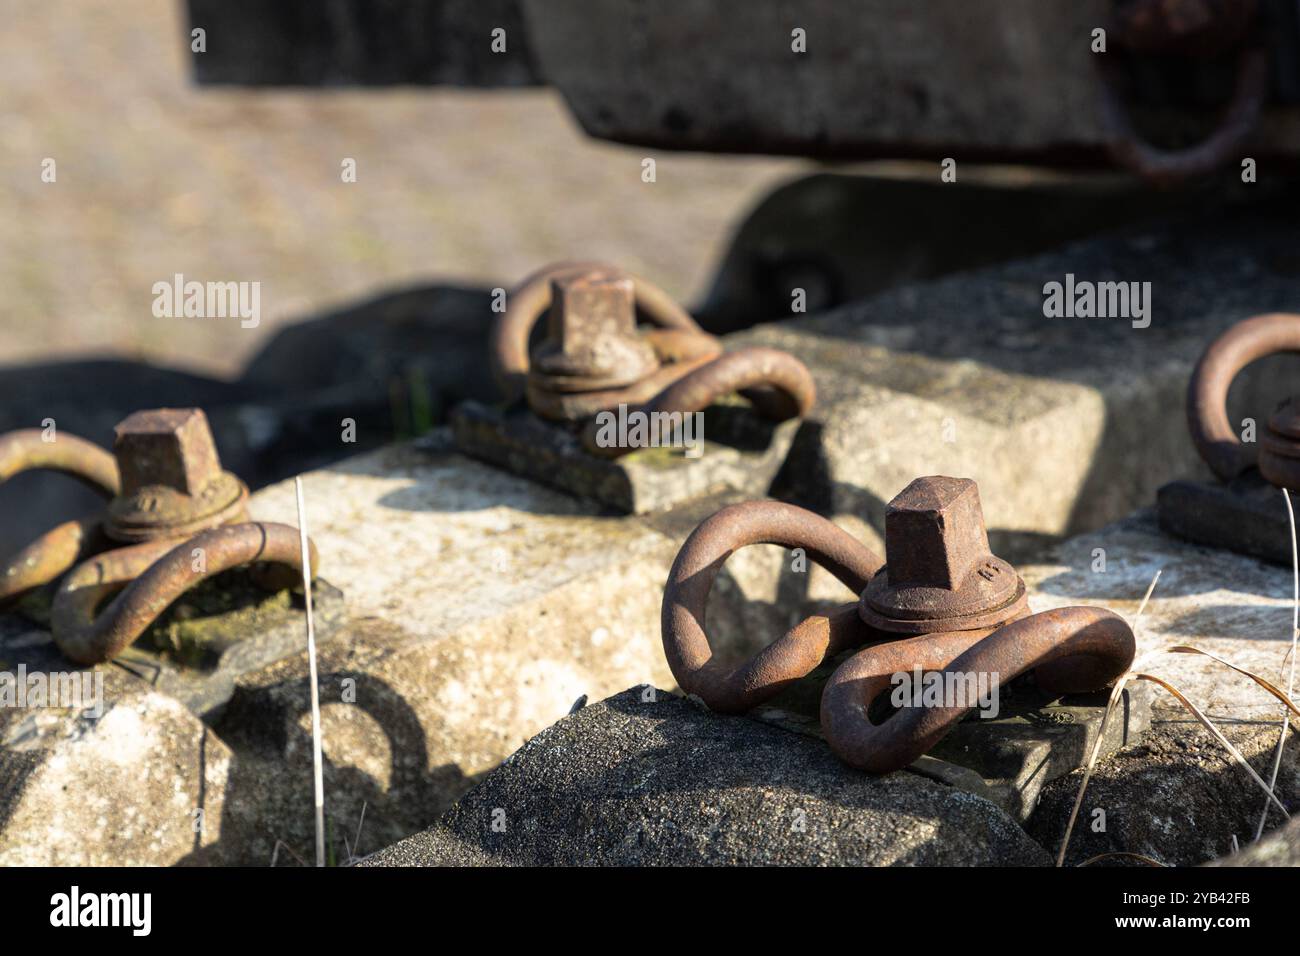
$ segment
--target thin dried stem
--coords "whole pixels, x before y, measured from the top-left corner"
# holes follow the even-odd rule
[[[1290,661],[1287,692],[1284,702],[1292,711],[1296,709],[1291,699],[1294,691],[1297,634],[1300,633],[1300,561],[1297,557],[1297,547],[1295,517],[1288,489],[1282,488],[1288,514],[1292,548],[1293,570],[1293,614],[1292,641],[1289,653]],[[1284,710],[1270,778],[1269,788],[1271,792],[1275,789],[1289,723],[1288,713]],[[1255,842],[1261,838],[1267,818],[1269,807],[1267,801],[1262,808],[1254,838]]]
[[[1056,867],[1062,867],[1068,846],[1087,787],[1099,756],[1108,721],[1131,675],[1131,671],[1119,677],[1109,697],[1085,771],[1082,781],[1069,817],[1056,862]],[[1136,612],[1131,626],[1136,636],[1137,626],[1163,570],[1158,568]]]

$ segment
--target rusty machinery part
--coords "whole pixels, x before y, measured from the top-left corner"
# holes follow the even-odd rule
[[[844,761],[860,769],[882,773],[906,767],[937,743],[971,710],[975,703],[956,705],[891,708],[887,695],[894,686],[893,675],[920,671],[957,675],[997,674],[1000,687],[1030,670],[1041,688],[1054,695],[1095,691],[1108,685],[1130,668],[1136,648],[1130,625],[1113,613],[1096,607],[1066,607],[1025,617],[992,631],[966,631],[932,634],[872,646],[856,654],[837,668],[824,689],[821,704],[821,725],[832,750]]]
[[[64,578],[55,597],[52,614],[52,637],[62,653],[77,664],[90,665],[112,660],[143,633],[176,599],[200,582],[223,571],[253,563],[272,563],[302,573],[299,529],[284,524],[248,522],[211,529],[183,542],[156,540],[113,550],[85,561]],[[258,582],[273,588],[284,587],[291,579],[285,574]],[[318,562],[314,544],[309,543],[311,570],[314,576]],[[202,563],[197,562],[196,553],[202,554]]]
[[[245,520],[248,489],[236,476],[222,469],[206,415],[199,408],[159,409],[135,412],[117,425],[114,452],[121,478],[121,492],[109,502],[104,532],[115,541],[133,543],[168,538],[188,537],[202,530]]]
[[[737,549],[754,544],[773,544],[788,548],[803,548],[808,558],[825,568],[854,592],[860,592],[881,567],[881,558],[825,518],[799,507],[772,501],[756,501],[727,506],[708,518],[692,532],[677,555],[669,574],[662,605],[661,623],[665,657],[680,687],[720,713],[741,713],[766,700],[840,651],[859,645],[871,635],[849,603],[828,614],[810,617],[742,664],[732,667],[715,660],[706,631],[706,608],[712,585],[727,558]]]
[[[1216,56],[1241,46],[1256,23],[1259,11],[1257,0],[1116,0],[1112,5],[1110,34],[1124,47],[1135,52],[1151,54],[1173,54],[1203,58]]]
[[[97,516],[65,522],[50,530],[9,558],[0,573],[0,606],[56,580],[83,560],[113,545],[102,532],[102,523]]]
[[[6,562],[0,582],[0,602],[5,602],[58,579],[78,563],[117,544],[159,540],[175,543],[209,528],[246,520],[247,488],[237,477],[221,469],[207,418],[200,409],[159,409],[133,413],[117,426],[113,454],[74,436],[62,435],[54,442],[45,442],[38,431],[15,432],[0,439],[0,474],[7,476],[30,468],[50,468],[74,474],[111,497],[103,515],[66,522],[46,533]]]
[[[541,317],[551,311],[554,283],[591,275],[625,278],[631,281],[636,310],[644,321],[660,328],[705,334],[695,320],[664,291],[647,280],[630,275],[614,267],[594,262],[555,263],[530,275],[509,294],[505,311],[493,327],[491,337],[491,355],[494,374],[507,401],[513,401],[524,394],[530,370],[529,341],[532,330]],[[638,358],[633,352],[631,360],[644,362],[644,352]]]
[[[1300,352],[1300,314],[1272,313],[1253,317],[1237,323],[1213,341],[1200,358],[1190,380],[1187,397],[1187,418],[1192,441],[1205,462],[1222,481],[1230,481],[1256,463],[1263,477],[1276,486],[1300,492],[1300,425],[1294,404],[1285,403],[1271,418],[1258,446],[1241,442],[1229,421],[1226,402],[1230,385],[1243,368],[1262,357],[1285,352]]]
[[[886,566],[862,592],[859,609],[864,622],[881,631],[905,634],[921,634],[995,627],[1028,613],[1026,585],[1012,566],[990,552],[977,484],[969,479],[935,476],[915,479],[888,504],[885,520]]]
[[[650,415],[684,416],[703,410],[724,396],[738,392],[746,397],[761,416],[777,422],[806,415],[815,404],[816,390],[811,374],[802,362],[785,352],[770,347],[745,347],[697,365],[639,408]],[[602,447],[597,443],[598,425],[593,421],[588,423],[583,435],[584,446],[592,454],[607,457],[617,457],[637,450],[630,447]]]
[[[683,333],[673,337],[647,339],[653,348],[662,343],[674,355],[682,357],[665,361],[643,379],[625,387],[576,392],[562,392],[541,388],[531,376],[525,386],[529,406],[539,416],[552,421],[579,422],[605,410],[616,408],[622,403],[631,407],[640,406],[650,401],[678,380],[713,360],[721,351],[721,345],[711,335]]]
[[[61,472],[75,478],[107,498],[117,494],[120,486],[117,464],[111,454],[97,445],[72,435],[55,431],[51,440],[43,430],[27,429],[8,433],[0,437],[0,483],[26,471],[47,470]]]
[[[45,470],[60,472],[75,478],[105,497],[116,496],[120,487],[118,465],[111,454],[95,444],[70,434],[54,431],[51,435],[41,430],[27,428],[0,436],[0,483],[26,471]],[[0,605],[51,582],[104,544],[97,519],[76,519],[60,524],[8,559],[0,573]]]
[[[1116,161],[1151,182],[1170,186],[1214,171],[1234,159],[1256,125],[1269,91],[1269,58],[1266,49],[1251,36],[1259,16],[1255,0],[1128,0],[1115,4],[1110,31],[1117,43],[1137,55],[1164,54],[1198,58],[1212,57],[1236,49],[1238,57],[1233,92],[1213,132],[1198,144],[1182,149],[1164,150],[1145,142],[1134,125],[1123,96],[1124,72],[1108,53],[1100,56],[1101,111],[1110,134],[1109,149]]]

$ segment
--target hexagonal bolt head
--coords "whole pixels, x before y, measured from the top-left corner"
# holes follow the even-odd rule
[[[213,437],[205,414],[200,408],[160,409],[140,411],[129,416],[116,427],[114,450],[121,478],[121,493],[125,498],[148,486],[163,486],[191,496],[197,495],[222,472]]]
[[[990,552],[977,485],[973,480],[934,476],[915,479],[890,502],[886,513],[885,542],[889,582],[892,587],[925,586],[956,590],[976,567],[990,556]]]

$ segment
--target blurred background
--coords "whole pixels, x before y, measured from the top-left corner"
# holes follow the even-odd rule
[[[0,37],[0,205],[0,432],[53,420],[64,430],[109,446],[114,423],[138,408],[200,404],[209,414],[225,464],[254,487],[435,426],[458,399],[495,397],[485,358],[491,292],[558,258],[604,259],[659,283],[718,333],[790,315],[791,288],[803,288],[814,313],[897,284],[1021,256],[1103,230],[1234,201],[1238,175],[1156,190],[1115,163],[1089,51],[1089,33],[1125,3],[964,3],[685,0],[668,16],[652,16],[634,0],[274,0],[9,0]],[[1229,45],[1152,72],[1149,53],[1131,59],[1131,96],[1144,131],[1178,144],[1195,143],[1239,97],[1233,31],[1209,24]],[[26,475],[0,486],[0,548],[9,548],[95,499],[63,480]],[[248,329],[235,318],[155,317],[153,285],[181,274],[190,282],[260,282],[260,323]],[[1274,4],[1268,99],[1289,104],[1299,37],[1291,4]],[[1265,122],[1259,155],[1300,153],[1298,125],[1286,116]],[[343,417],[357,420],[357,443],[335,441]],[[960,156],[956,182],[940,178],[942,159]],[[341,176],[346,161],[355,160],[355,183]]]

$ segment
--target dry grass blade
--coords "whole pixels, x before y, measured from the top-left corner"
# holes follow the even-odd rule
[[[1175,687],[1159,677],[1144,673],[1134,673],[1132,677],[1153,682],[1162,687],[1178,700],[1202,725],[1206,727],[1244,768],[1266,793],[1270,801],[1278,807],[1284,815],[1289,818],[1289,813],[1274,794],[1269,786],[1248,763],[1244,757],[1226,738],[1210,720]]]
[[[1300,708],[1279,688],[1267,680],[1216,655],[1190,645],[1176,645],[1167,649],[1172,653],[1193,653],[1202,655],[1239,673],[1250,678],[1271,694],[1276,697],[1293,713],[1300,719]]]
[[[1162,868],[1167,868],[1167,865],[1155,859],[1141,854],[1124,851],[1115,851],[1097,855],[1079,863],[1077,867],[1085,867],[1104,859],[1113,858],[1124,858],[1137,860],[1148,866]]]
[[[1062,867],[1074,826],[1089,782],[1095,767],[1103,740],[1107,723],[1123,690],[1132,674],[1124,674],[1118,680],[1108,700],[1088,762],[1085,768],[1082,781],[1069,817],[1056,862],[1056,867]]]
[[[310,555],[303,491],[300,477],[294,477],[300,541],[303,582],[305,598],[310,685],[310,696],[312,720],[314,796],[316,843],[316,867],[324,867],[326,863],[324,824],[323,767],[317,660],[314,626]]]
[[[299,854],[294,851],[292,847],[287,844],[283,840],[277,839],[273,850],[273,854],[270,863],[270,868],[276,868],[279,854],[282,847],[285,850],[304,867],[309,866]]]
[[[1292,548],[1293,570],[1293,611],[1292,640],[1288,655],[1290,659],[1288,686],[1285,702],[1290,709],[1295,709],[1290,699],[1295,688],[1295,667],[1297,643],[1297,636],[1300,632],[1300,559],[1297,555],[1296,529],[1294,512],[1288,489],[1283,488],[1284,501],[1287,507]],[[1269,786],[1270,791],[1275,790],[1289,723],[1287,713],[1283,712],[1278,743],[1275,751]],[[1262,835],[1268,813],[1268,804],[1264,803],[1254,838],[1257,842]]]
[[[1089,782],[1098,759],[1107,724],[1124,688],[1130,679],[1131,672],[1121,675],[1112,691],[1100,723],[1095,741],[1068,821],[1056,862],[1056,867],[1062,867],[1074,826]],[[1132,627],[1136,635],[1137,626],[1163,570],[1158,568],[1135,614]]]

